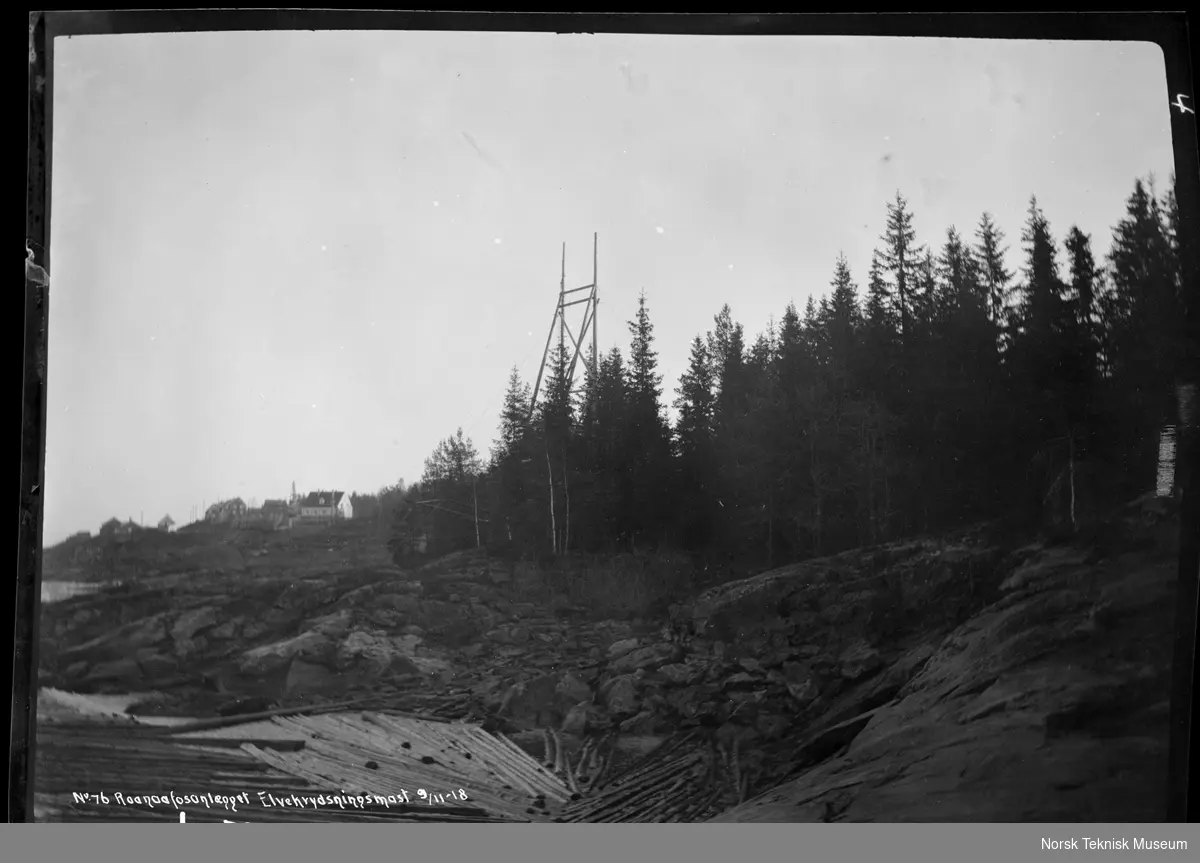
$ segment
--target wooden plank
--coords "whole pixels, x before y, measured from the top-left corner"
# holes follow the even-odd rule
[[[297,739],[267,739],[245,738],[204,737],[206,738],[187,738],[178,740],[181,745],[195,745],[205,747],[239,749],[244,745],[252,745],[262,749],[271,749],[279,751],[294,752],[305,748],[307,742]]]
[[[163,727],[163,736],[172,736],[189,732],[215,729],[250,723],[280,716],[289,716],[307,714],[314,715],[342,710],[371,701],[374,697],[365,697],[353,700],[323,705],[314,705],[286,708],[280,708],[256,713],[202,720],[184,725]]]

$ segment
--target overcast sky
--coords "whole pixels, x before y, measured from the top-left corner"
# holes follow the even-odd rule
[[[1035,192],[1058,238],[1077,222],[1103,254],[1136,177],[1174,170],[1162,53],[1152,44],[789,37],[756,38],[524,34],[255,32],[62,37],[55,41],[51,271],[45,543],[97,526],[108,517],[187,520],[192,506],[226,497],[285,497],[291,486],[366,492],[397,480],[416,481],[426,455],[460,424],[483,453],[493,438],[508,371],[515,363],[528,381],[536,375],[558,291],[561,243],[566,242],[568,288],[591,282],[592,232],[599,233],[600,344],[625,346],[639,290],[647,292],[669,403],[695,337],[727,301],[751,339],[787,306],[826,290],[840,249],[860,285],[896,190],[910,199],[919,241],[940,245],[950,224],[969,234],[987,209],[1010,237],[1010,268],[1019,266],[1019,236],[1030,194]]]

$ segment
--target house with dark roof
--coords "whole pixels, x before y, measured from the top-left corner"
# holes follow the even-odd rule
[[[157,526],[159,530],[167,532],[173,531],[175,524],[174,520],[169,515],[166,515],[159,521]]]
[[[353,509],[349,495],[339,491],[318,491],[311,492],[300,501],[300,517],[305,520],[326,520],[351,519],[353,515]]]

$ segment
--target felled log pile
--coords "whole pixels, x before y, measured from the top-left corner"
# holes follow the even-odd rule
[[[313,793],[308,784],[275,770],[236,750],[181,744],[163,736],[158,728],[81,722],[39,724],[34,776],[36,793],[58,805],[61,820],[178,820],[178,811],[120,804],[116,798],[118,792],[127,797],[176,794],[180,796],[213,794],[231,796],[265,789],[278,794]],[[78,802],[75,793],[108,797]]]
[[[601,766],[594,777],[589,777],[582,796],[564,809],[559,821],[579,823],[626,823],[635,822],[672,823],[702,821],[745,798],[751,777],[741,771],[736,746],[728,747],[695,731],[669,739],[657,749],[624,770],[609,776],[606,770],[612,759],[611,746],[608,754],[598,759]],[[579,760],[590,768],[595,762],[585,751]]]
[[[170,801],[180,797],[189,820],[275,822],[369,822],[383,820],[453,822],[528,821],[527,813],[548,815],[547,797],[556,809],[569,795],[564,786],[525,753],[473,726],[425,723],[407,718],[365,715],[319,715],[289,719],[275,713],[274,722],[246,722],[244,732],[228,720],[208,720],[184,726],[149,726],[130,722],[54,721],[39,724],[34,779],[40,821],[177,821],[181,809]],[[314,809],[311,798],[350,794],[386,794],[407,791],[407,803],[358,807],[330,802]],[[237,810],[187,801],[193,797],[244,798]],[[454,742],[468,767],[475,761],[476,780],[466,771],[452,769]],[[260,791],[276,798],[297,797],[310,803],[299,805],[263,804]],[[465,800],[447,793],[471,785]],[[489,784],[508,790],[489,795]],[[149,796],[170,798],[150,806]],[[405,770],[388,772],[398,762]]]
[[[275,719],[274,723],[306,739],[304,751],[282,752],[251,746],[245,748],[253,757],[281,771],[305,779],[314,784],[342,788],[367,795],[405,795],[417,806],[452,806],[456,794],[466,793],[459,806],[476,807],[481,815],[512,821],[550,820],[572,794],[559,778],[502,735],[494,736],[468,723],[431,722],[405,715],[364,712]]]

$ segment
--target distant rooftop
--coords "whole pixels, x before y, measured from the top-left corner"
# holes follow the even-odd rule
[[[301,505],[306,507],[335,506],[339,504],[344,495],[344,492],[338,491],[320,491],[316,492],[310,492],[303,500]]]

